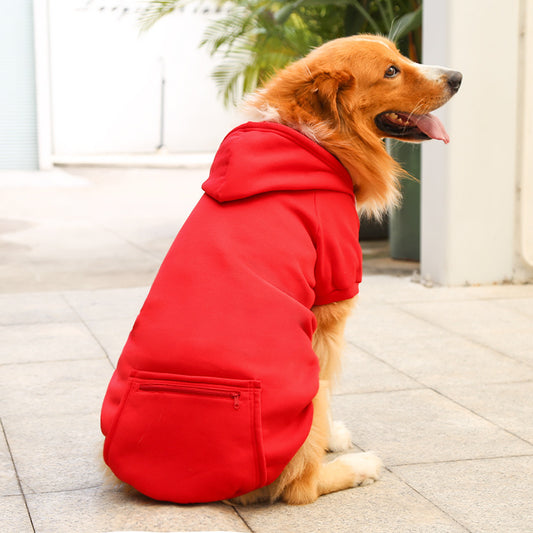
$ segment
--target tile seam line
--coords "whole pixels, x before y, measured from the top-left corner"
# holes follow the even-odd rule
[[[499,429],[505,433],[532,447],[533,443],[525,438],[518,435],[514,432],[509,429],[504,427],[498,423],[486,417],[456,400],[437,390],[433,388],[428,389],[432,391],[451,402],[464,409],[484,421]]]
[[[532,315],[520,309],[515,308],[511,305],[506,305],[507,302],[518,300],[516,299],[523,300],[529,300],[533,298],[529,297],[524,297],[522,298],[501,298],[500,300],[504,302],[500,305],[502,305],[508,310],[510,310],[520,315],[525,318],[530,320],[532,319]]]
[[[415,389],[411,389],[405,388],[400,390],[415,390],[426,389],[429,387],[418,379],[410,375],[406,372],[396,367],[387,361],[365,348],[353,341],[347,340],[345,342],[361,351],[367,355],[379,361],[384,364],[391,369],[418,384],[419,388]],[[375,391],[378,392],[398,392],[398,389],[393,391]]]
[[[435,322],[406,309],[400,305],[396,308],[414,318],[420,320],[434,327],[436,327],[449,334],[454,335],[462,339],[470,342],[485,349],[489,350],[496,354],[516,362],[523,364],[528,367],[533,368],[533,364],[527,362],[510,355],[475,339],[470,338],[465,335],[449,329]]]
[[[20,492],[22,496],[30,524],[34,533],[36,532],[35,528],[24,490],[23,491],[22,485],[12,451],[2,419],[0,417],[0,426],[8,451],[10,458],[15,474]]]
[[[504,302],[528,300],[533,298],[530,296],[506,297],[468,297],[460,298],[450,297],[449,299],[435,300],[427,299],[429,300],[414,298],[398,299],[370,300],[370,294],[366,293],[366,294],[361,290],[365,298],[365,307],[376,307],[381,306],[385,307],[398,308],[403,305],[422,305],[430,303],[440,304],[453,303],[494,302],[504,301]],[[531,315],[523,312],[512,307],[507,307],[508,310],[512,310],[531,319]],[[368,273],[367,277],[374,275]]]
[[[0,327],[3,327],[7,328],[15,326],[26,326],[47,325],[52,323],[55,324],[73,324],[78,323],[74,320],[37,320],[35,321],[15,321],[9,322],[0,321]]]
[[[60,489],[42,490],[36,490],[29,493],[30,496],[34,496],[54,494],[70,493],[79,492],[87,490],[93,490],[97,489],[104,488],[103,484],[99,485],[93,485],[85,487],[80,487]]]
[[[335,392],[334,389],[330,396],[336,397],[340,397],[352,395],[377,394],[384,393],[406,392],[410,391],[425,390],[431,389],[430,385],[424,385],[420,384],[420,386],[414,387],[407,387],[375,390],[348,392]],[[516,385],[532,383],[533,379],[521,379],[519,380],[498,381],[492,382],[480,383],[481,385],[488,386]],[[463,383],[461,384],[451,386],[464,387],[471,386],[473,383]],[[414,382],[414,378],[412,378]]]
[[[334,396],[344,397],[349,396],[360,396],[364,394],[387,394],[399,392],[426,391],[430,391],[432,392],[470,413],[479,419],[485,422],[518,440],[532,447],[532,442],[516,434],[512,431],[506,428],[484,416],[454,399],[431,387],[425,386],[420,388],[396,390],[382,391],[378,391],[366,393],[358,393],[335,395]]]
[[[410,467],[425,466],[468,462],[483,461],[491,461],[507,459],[533,458],[533,449],[531,453],[505,455],[486,457],[472,457],[459,459],[441,460],[412,463],[387,464],[387,469]]]
[[[419,281],[414,280],[408,275],[398,277],[403,278],[409,281],[409,283],[415,286],[422,286],[423,289],[428,291],[435,290],[437,291],[449,289],[456,290],[474,290],[492,287],[497,288],[502,287],[528,287],[533,285],[531,282],[521,283],[508,283],[472,285],[455,286],[437,285],[429,288]],[[490,296],[486,295],[482,296],[473,295],[462,295],[452,296],[448,299],[438,300],[428,300],[428,302],[432,301],[437,303],[444,302],[462,302],[485,301],[512,300],[524,300],[531,299],[532,295],[504,296]],[[399,302],[393,298],[381,302],[390,305],[396,305],[400,303],[412,304],[417,303],[428,303],[414,298]],[[370,276],[397,277],[393,275],[389,275],[385,272],[384,274],[367,274]]]
[[[31,494],[33,495],[42,495],[55,494],[72,493],[85,491],[90,490],[101,490],[106,491],[106,487],[105,483],[103,484],[93,485],[85,487],[79,487],[67,489],[48,490],[42,491],[38,491]],[[231,507],[250,533],[255,533],[253,529],[249,525],[246,520],[242,517],[235,505],[229,505]],[[212,503],[218,503],[217,501]]]
[[[60,325],[71,324],[77,324],[78,320],[73,319],[67,320],[46,320],[22,322],[14,321],[16,322],[0,322],[0,328],[8,328],[16,326],[34,326],[56,324]],[[130,319],[130,316],[119,317],[107,317],[91,320],[96,322],[110,320],[118,318],[119,319]],[[75,317],[79,317],[78,313]]]
[[[531,442],[515,434],[515,433],[466,406],[454,399],[433,387],[423,383],[417,379],[398,369],[386,361],[383,360],[374,354],[363,348],[351,341],[346,342],[356,347],[368,355],[387,365],[387,366],[416,382],[421,387],[412,389],[406,389],[387,391],[376,391],[368,393],[358,393],[335,395],[333,396],[343,396],[369,394],[386,394],[398,392],[421,391],[428,390],[447,400],[472,414],[482,420],[491,425],[529,445],[533,445]]]
[[[94,339],[105,355],[105,357],[113,369],[115,369],[115,365],[114,365],[108,352],[106,349],[84,319],[77,310],[68,300],[68,299],[62,291],[60,294],[63,300],[72,310],[87,330],[93,339]]]
[[[254,533],[255,533],[246,520],[241,514],[239,511],[239,510],[236,505],[231,504],[231,506],[233,509],[235,513],[241,520],[249,532]]]
[[[427,390],[427,386],[418,386],[420,387],[406,388],[393,389],[381,390],[373,390],[357,392],[347,392],[337,393],[333,392],[331,397],[337,397],[356,396],[376,394],[382,394],[402,392],[417,391],[423,390]]]
[[[467,533],[475,533],[470,529],[468,528],[452,515],[446,511],[438,505],[433,501],[427,497],[417,489],[395,472],[389,470],[400,482],[406,485],[417,494],[431,505],[440,511],[444,516],[448,517],[451,521],[455,523],[460,527]]]
[[[105,231],[106,231],[125,242],[151,259],[155,261],[161,262],[161,257],[157,256],[157,254],[142,246],[134,242],[123,235],[118,231],[113,229],[105,224],[97,223],[96,225]]]
[[[78,362],[103,361],[101,360],[109,361],[108,355],[103,355],[99,357],[88,358],[72,359],[62,359],[44,360],[28,361],[5,363],[0,363],[0,368],[4,368],[10,366],[33,365],[42,365],[54,363],[67,363],[71,362],[74,363]]]

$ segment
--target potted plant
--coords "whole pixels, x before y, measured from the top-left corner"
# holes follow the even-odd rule
[[[213,20],[206,30],[201,45],[220,60],[212,74],[225,105],[234,105],[244,95],[264,83],[273,73],[306,54],[313,48],[334,38],[362,33],[376,33],[387,35],[400,46],[402,53],[419,62],[421,46],[421,22],[422,0],[295,0],[286,2],[262,0],[217,0],[208,3],[226,7],[222,15]],[[414,223],[414,233],[419,235],[419,209],[420,193],[414,180],[404,185],[405,204],[391,217],[391,249],[394,257],[417,259],[419,236],[412,236]],[[201,0],[151,0],[141,13],[140,21],[146,30],[164,16],[187,4],[206,4]],[[408,146],[407,150],[398,143],[390,147],[392,155],[404,164],[404,168],[413,176],[419,176],[420,161],[419,149]],[[361,225],[361,238],[382,238],[387,236],[387,223],[363,219]],[[411,246],[416,241],[415,254],[403,248]]]

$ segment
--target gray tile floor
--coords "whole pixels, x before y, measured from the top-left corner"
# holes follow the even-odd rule
[[[375,451],[386,461],[384,479],[373,485],[326,496],[306,507],[279,505],[235,508],[222,504],[183,506],[160,503],[105,485],[100,468],[99,408],[113,367],[158,266],[175,233],[198,197],[205,170],[72,169],[26,176],[17,183],[12,173],[0,173],[0,368],[0,532],[23,532],[200,531],[308,532],[481,533],[533,532],[533,285],[448,288],[425,288],[404,276],[367,274],[362,285],[359,307],[348,322],[345,373],[333,399],[333,412],[351,428],[355,448]],[[407,273],[414,265],[395,264],[392,271]],[[385,259],[378,271],[388,271]]]

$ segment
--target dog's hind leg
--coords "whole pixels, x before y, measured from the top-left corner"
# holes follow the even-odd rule
[[[320,370],[320,379],[334,383],[341,371],[342,354],[344,347],[344,332],[347,319],[354,306],[357,297],[351,299],[320,306],[313,307],[312,310],[315,315],[317,322],[317,327],[312,340],[312,346],[319,360]]]
[[[312,402],[314,410],[312,427],[306,440],[302,446],[284,470],[278,480],[278,493],[275,498],[280,498],[290,504],[302,504],[314,502],[319,497],[319,481],[328,438],[328,396],[327,383],[321,381],[318,393]]]
[[[324,463],[325,452],[328,446],[328,429],[329,393],[327,383],[321,380],[319,391],[313,401],[314,413],[311,430],[305,442],[285,468],[279,478],[268,486],[245,495],[231,500],[231,502],[245,505],[260,502],[273,502],[280,499],[290,504],[304,504],[311,503],[324,494],[370,483],[379,477],[381,461],[371,453],[348,454],[341,456],[330,462]]]
[[[327,386],[324,382],[320,382],[319,391],[313,401],[314,412],[311,430],[305,441],[278,478],[272,484],[237,498],[232,499],[230,503],[249,504],[268,501],[273,502],[280,499],[292,504],[312,503],[319,495],[318,491],[320,471],[327,444]]]
[[[328,402],[329,396],[326,384],[322,381],[320,389],[314,400],[314,416],[312,428],[308,438],[277,481],[276,493],[272,495],[274,499],[280,498],[290,504],[304,504],[313,502],[321,495],[361,485],[369,484],[379,478],[382,463],[377,457],[370,453],[347,454],[339,457],[330,462],[323,463],[327,441],[327,420],[329,407]]]
[[[317,319],[317,328],[313,337],[313,348],[319,360],[320,370],[320,379],[327,381],[330,386],[335,384],[341,369],[342,355],[344,348],[344,332],[347,319],[355,303],[356,297],[352,299],[321,306],[316,306],[312,309]],[[333,421],[332,416],[328,415],[329,436],[327,449],[332,452],[346,451],[352,447],[351,434],[342,421]]]
[[[312,308],[317,320],[317,327],[313,339],[313,348],[319,359],[320,369],[320,378],[329,384],[334,384],[341,370],[342,354],[344,347],[344,332],[347,319],[356,302],[356,297],[352,299]],[[382,464],[381,460],[371,453],[360,453],[341,456],[330,462],[321,465],[318,477],[317,491],[319,495],[373,482],[379,477]],[[329,389],[324,399],[326,403],[322,408],[327,419],[328,437],[327,450],[334,452],[345,451],[353,447],[350,433],[342,421],[333,421],[329,409]]]
[[[304,504],[314,502],[320,495],[372,482],[378,478],[382,462],[372,454],[348,454],[337,458],[330,462],[323,462],[327,450],[344,451],[352,446],[349,432],[341,422],[330,423],[329,406],[329,384],[335,380],[340,369],[342,351],[344,344],[344,329],[347,318],[354,303],[353,299],[337,303],[314,307],[313,311],[317,319],[317,329],[313,338],[313,347],[319,360],[320,368],[320,384],[319,391],[313,401],[314,411],[312,427],[306,440],[277,480],[268,486],[231,501],[237,503],[248,504],[260,501],[273,501],[281,499],[291,504]]]

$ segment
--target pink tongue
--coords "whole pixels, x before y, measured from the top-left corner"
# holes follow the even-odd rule
[[[441,140],[446,144],[450,141],[449,135],[446,131],[444,126],[440,120],[435,116],[431,114],[427,114],[425,115],[411,115],[410,120],[415,123],[418,128],[432,139]]]

